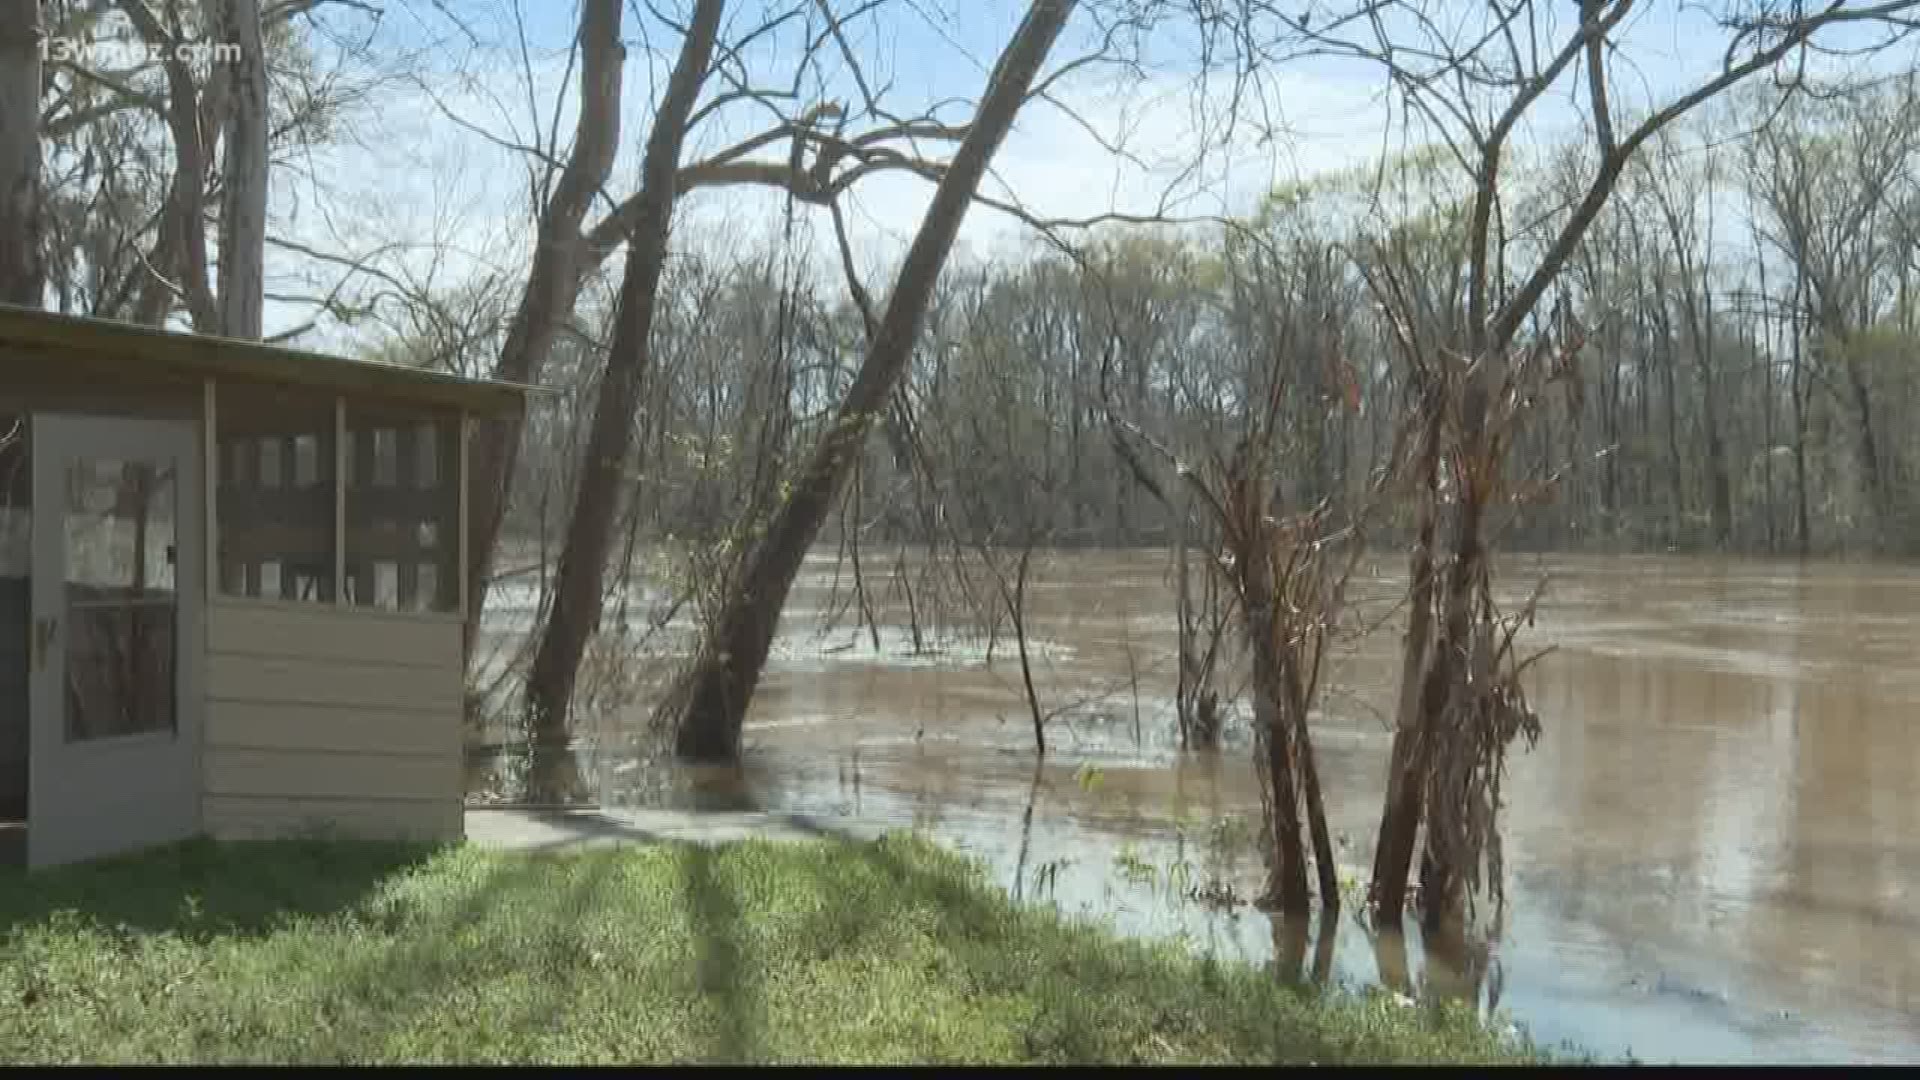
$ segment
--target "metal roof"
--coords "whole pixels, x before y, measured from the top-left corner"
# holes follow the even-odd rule
[[[474,379],[436,371],[314,353],[255,342],[157,329],[138,325],[0,304],[0,346],[14,346],[19,352],[0,357],[0,384],[7,373],[31,366],[59,367],[80,352],[95,362],[118,365],[143,374],[246,379],[464,409],[481,415],[521,409],[529,394],[545,392],[540,388],[490,380]]]

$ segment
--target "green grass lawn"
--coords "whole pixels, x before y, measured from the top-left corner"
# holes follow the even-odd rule
[[[739,844],[713,849],[677,845],[544,855],[324,841],[237,845],[192,844],[141,857],[33,876],[0,870],[0,1060],[15,1062],[589,1062],[756,1061],[913,1062],[1500,1061],[1518,1056],[1462,1013],[1288,987],[1256,967],[1202,961],[1173,947],[1149,946],[1013,905],[966,861],[925,841],[898,835],[875,843]]]

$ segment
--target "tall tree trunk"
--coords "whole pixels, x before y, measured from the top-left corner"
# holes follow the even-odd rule
[[[205,219],[210,141],[206,136],[225,114],[221,109],[211,110],[211,122],[203,124],[201,91],[175,39],[143,0],[120,0],[119,8],[133,24],[147,50],[160,52],[167,81],[165,117],[174,146],[174,171],[165,212],[170,220],[161,230],[168,246],[156,246],[155,253],[166,260],[155,265],[177,273],[176,283],[152,283],[159,291],[147,291],[142,321],[163,322],[172,303],[173,285],[183,295],[194,330],[211,334],[221,331],[221,314],[209,279]]]
[[[1801,322],[1806,292],[1805,268],[1796,263],[1793,290],[1787,326],[1790,339],[1789,397],[1792,408],[1793,434],[1793,458],[1795,482],[1795,522],[1798,557],[1803,560],[1810,557],[1812,544],[1807,480],[1806,441],[1808,429],[1806,402],[1804,332]]]
[[[1838,345],[1845,355],[1844,369],[1853,409],[1857,417],[1856,438],[1862,485],[1872,520],[1869,532],[1870,549],[1877,552],[1884,548],[1888,539],[1887,530],[1891,515],[1881,465],[1881,455],[1874,422],[1873,399],[1860,358],[1849,344]]]
[[[1762,502],[1765,532],[1765,551],[1770,556],[1779,554],[1774,472],[1775,423],[1774,414],[1776,409],[1774,364],[1769,350],[1773,342],[1761,340],[1770,336],[1763,323],[1757,327],[1749,324],[1747,354],[1769,358],[1763,366],[1761,403],[1762,421]],[[1760,293],[1765,296],[1764,277]]]
[[[1190,598],[1190,575],[1188,537],[1191,519],[1189,485],[1180,484],[1177,496],[1179,508],[1175,522],[1177,661],[1176,716],[1181,751],[1192,749],[1196,700],[1200,691],[1195,643],[1197,635],[1193,620]]]
[[[688,122],[708,73],[725,0],[698,0],[646,145],[639,195],[640,205],[629,242],[626,272],[616,307],[614,331],[577,480],[571,519],[557,567],[553,601],[529,675],[525,697],[533,763],[529,795],[539,802],[571,796],[579,786],[569,745],[569,710],[585,648],[601,618],[606,564],[634,429],[634,413],[650,358],[650,339],[677,191],[676,179]]]
[[[1414,479],[1418,517],[1414,544],[1409,556],[1408,628],[1404,639],[1395,732],[1391,747],[1387,791],[1377,838],[1369,893],[1376,925],[1396,928],[1401,922],[1422,809],[1422,777],[1425,773],[1420,704],[1421,673],[1426,670],[1432,626],[1440,444],[1444,419],[1439,401],[1423,394],[1420,442]]]
[[[1812,542],[1810,518],[1806,447],[1808,429],[1807,390],[1803,371],[1804,365],[1803,340],[1798,327],[1790,331],[1793,335],[1790,396],[1794,417],[1793,459],[1795,479],[1795,514],[1798,557],[1804,560],[1811,556]]]
[[[1661,337],[1661,370],[1667,455],[1667,478],[1672,502],[1668,520],[1667,544],[1692,543],[1686,524],[1688,510],[1683,473],[1683,460],[1678,431],[1679,404],[1675,372],[1676,361],[1674,337],[1671,318],[1664,297],[1657,297],[1655,310]]]
[[[1702,409],[1706,443],[1712,531],[1716,550],[1724,553],[1730,546],[1733,538],[1731,487],[1720,420],[1721,405],[1717,400],[1720,390],[1716,373],[1710,360],[1703,358],[1699,369],[1703,395]]]
[[[223,25],[227,41],[238,46],[227,105],[223,202],[219,235],[219,331],[227,337],[256,340],[263,336],[264,254],[268,189],[268,83],[263,51],[259,0],[225,0]]]
[[[1297,651],[1287,665],[1288,689],[1293,696],[1296,749],[1300,766],[1302,793],[1307,812],[1309,838],[1312,845],[1321,905],[1325,913],[1337,910],[1340,904],[1338,875],[1310,731],[1309,716],[1313,694],[1299,667],[1299,655]]]
[[[609,180],[619,140],[624,51],[620,41],[622,0],[583,0],[578,36],[582,57],[579,115],[571,153],[541,214],[529,276],[492,375],[495,379],[523,383],[536,383],[561,325],[572,315],[585,270],[583,224],[594,197]],[[518,412],[478,428],[470,453],[468,580],[473,584],[464,628],[469,660],[483,607],[523,436],[524,417]]]
[[[906,368],[939,275],[984,171],[1010,128],[1036,76],[1073,9],[1075,0],[1033,0],[1019,29],[999,59],[975,119],[937,189],[897,279],[884,316],[851,389],[743,567],[724,606],[708,630],[694,666],[662,707],[663,718],[675,726],[677,754],[688,760],[729,761],[738,759],[742,723],[767,657],[791,585],[874,421],[882,412]]]
[[[39,0],[0,0],[0,302],[40,308],[44,298],[45,278],[41,192],[40,106],[42,77]]]
[[[1715,550],[1723,552],[1729,547],[1732,537],[1732,515],[1731,494],[1721,422],[1722,403],[1718,399],[1719,388],[1716,367],[1711,283],[1706,267],[1695,269],[1683,254],[1680,265],[1687,280],[1682,296],[1694,358],[1695,370],[1701,393],[1701,418],[1705,443],[1710,525]],[[1699,293],[1694,292],[1697,280]],[[1676,245],[1680,242],[1676,230]]]
[[[1476,594],[1486,585],[1487,557],[1481,534],[1486,494],[1466,484],[1454,502],[1453,541],[1437,639],[1429,655],[1421,693],[1419,721],[1426,741],[1439,742],[1438,724],[1450,701],[1461,695],[1461,685],[1472,677],[1465,669],[1472,652],[1471,635]],[[1440,828],[1451,823],[1439,820],[1438,814],[1457,814],[1456,807],[1434,804],[1435,790],[1426,790],[1428,828],[1422,863],[1422,924],[1430,930],[1440,927],[1458,913],[1470,860],[1478,855],[1445,838],[1458,828]],[[1467,405],[1461,423],[1468,430],[1466,456],[1480,455],[1478,426],[1485,424],[1484,408]],[[1449,746],[1445,752],[1458,752],[1459,747]]]
[[[1618,528],[1614,520],[1620,506],[1619,487],[1619,448],[1622,430],[1620,401],[1623,381],[1621,375],[1621,349],[1616,332],[1614,347],[1608,350],[1609,362],[1602,397],[1604,445],[1609,448],[1602,465],[1602,511],[1610,534],[1618,535]]]
[[[1274,623],[1276,599],[1266,552],[1256,542],[1235,553],[1244,622],[1250,645],[1258,760],[1268,784],[1267,825],[1271,835],[1274,862],[1269,866],[1268,897],[1284,915],[1300,916],[1308,914],[1311,904],[1300,816],[1300,795],[1295,785],[1300,723],[1294,714],[1298,701],[1289,690],[1289,680]],[[1261,515],[1248,515],[1257,529]]]

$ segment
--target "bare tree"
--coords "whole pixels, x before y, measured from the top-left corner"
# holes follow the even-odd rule
[[[1577,330],[1560,342],[1541,335],[1518,356],[1510,354],[1539,304],[1612,194],[1629,159],[1661,129],[1742,81],[1810,48],[1815,34],[1851,23],[1903,35],[1912,3],[1826,4],[1813,11],[1798,3],[1745,5],[1721,18],[1729,41],[1722,70],[1625,125],[1610,100],[1615,33],[1637,5],[1631,0],[1579,0],[1577,23],[1545,54],[1531,45],[1553,28],[1543,4],[1521,2],[1489,5],[1480,24],[1443,32],[1421,4],[1372,5],[1313,34],[1331,51],[1370,58],[1384,66],[1413,109],[1442,134],[1454,159],[1475,183],[1466,230],[1466,321],[1454,361],[1443,348],[1424,353],[1403,339],[1402,354],[1439,359],[1419,377],[1412,470],[1422,503],[1421,534],[1410,557],[1409,614],[1405,670],[1418,673],[1419,694],[1404,689],[1371,888],[1378,919],[1397,923],[1423,814],[1428,841],[1422,863],[1426,918],[1435,925],[1458,916],[1477,886],[1499,891],[1498,784],[1506,740],[1533,729],[1511,660],[1511,630],[1492,612],[1488,510],[1511,497],[1505,447],[1543,377],[1557,373]],[[1548,90],[1572,71],[1583,77],[1593,164],[1572,207],[1551,226],[1530,265],[1514,273],[1501,204],[1508,144],[1517,126]],[[1418,41],[1396,40],[1394,13],[1408,15]],[[1487,116],[1475,108],[1491,94],[1496,104]]]
[[[224,128],[227,68],[215,65],[203,87],[190,65],[188,45],[192,28],[181,20],[179,7],[169,9],[172,25],[165,25],[144,0],[121,0],[119,4],[150,51],[162,57],[167,93],[153,99],[172,136],[174,165],[163,219],[148,260],[149,274],[137,312],[138,321],[158,324],[178,297],[183,300],[195,329],[207,333],[218,332],[220,311],[209,274],[210,259],[206,241],[207,201],[215,136]]]
[[[40,105],[42,85],[40,0],[5,0],[0,5],[0,301],[37,307],[43,302],[45,287],[41,177]]]
[[[260,0],[225,0],[222,29],[238,50],[227,79],[230,96],[225,124],[225,163],[218,249],[219,267],[219,331],[229,337],[252,339],[261,338],[264,294],[264,263],[268,193],[268,83],[262,35]]]
[[[874,421],[883,412],[908,363],[936,281],[976,189],[1074,7],[1074,0],[1035,0],[994,68],[978,112],[951,164],[943,173],[931,204],[900,271],[859,374],[765,532],[743,562],[732,598],[707,632],[695,663],[656,715],[675,731],[676,751],[683,759],[737,761],[745,713],[766,661],[785,599],[807,551],[829,514]]]
[[[1762,210],[1761,232],[1805,280],[1802,315],[1815,333],[1811,341],[1815,369],[1832,380],[1827,384],[1851,416],[1861,497],[1872,520],[1871,547],[1878,550],[1893,542],[1893,489],[1887,477],[1891,456],[1861,338],[1892,305],[1887,270],[1903,263],[1913,237],[1899,226],[1898,186],[1920,148],[1920,99],[1911,85],[1895,85],[1891,96],[1837,95],[1795,102],[1747,143],[1745,168]],[[1809,131],[1808,121],[1823,112],[1833,123],[1823,131]]]
[[[619,140],[624,51],[620,40],[622,0],[583,0],[576,40],[581,56],[578,117],[572,148],[539,214],[534,251],[521,297],[493,371],[493,378],[517,383],[538,383],[556,335],[572,316],[587,262],[584,222],[594,200],[608,182]],[[481,428],[471,449],[472,491],[468,576],[476,584],[476,602],[469,604],[466,625],[469,658],[484,606],[484,587],[490,579],[503,519],[508,505],[523,434],[524,417],[517,415]]]
[[[567,723],[578,668],[588,640],[599,624],[603,600],[601,585],[612,539],[616,497],[626,472],[633,431],[633,414],[647,370],[658,285],[666,262],[668,233],[676,200],[682,143],[711,64],[725,0],[698,0],[646,144],[636,213],[605,371],[602,375],[574,501],[573,513],[559,561],[552,608],[526,683],[526,707],[533,765],[528,796],[536,801],[562,801],[578,788]]]
[[[772,112],[776,118],[769,127],[696,161],[680,163],[675,191],[747,185],[773,188],[806,205],[829,206],[863,178],[887,171],[908,171],[937,178],[944,166],[919,154],[925,144],[957,141],[966,131],[931,117],[898,117],[886,108],[860,71],[858,58],[844,45],[847,22],[872,15],[882,3],[858,3],[842,14],[824,0],[795,0],[767,9],[757,24],[717,42],[713,78],[724,86],[686,116],[687,133],[735,108]],[[568,323],[583,281],[632,236],[646,204],[640,192],[627,197],[582,231],[591,201],[604,188],[618,134],[620,83],[618,12],[589,6],[582,13],[582,110],[573,150],[550,196],[545,196],[535,258],[521,310],[495,369],[496,378],[537,384],[556,333]],[[470,570],[481,584],[467,620],[469,644],[484,613],[487,573],[500,545],[500,530],[511,496],[518,432],[509,425],[483,430],[474,453],[481,494],[473,510]],[[802,105],[800,88],[830,47],[837,46],[865,98],[858,114],[872,125],[855,133],[844,130],[851,111],[835,100]],[[766,73],[749,70],[744,58],[755,44],[816,10],[825,27],[809,30],[794,63],[791,86],[767,85]]]

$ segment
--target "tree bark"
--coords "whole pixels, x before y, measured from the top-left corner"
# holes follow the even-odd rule
[[[1421,775],[1427,780],[1442,754],[1463,752],[1459,732],[1442,732],[1442,720],[1451,705],[1479,692],[1471,686],[1476,598],[1485,593],[1490,573],[1490,555],[1483,534],[1484,512],[1494,496],[1494,478],[1503,463],[1488,430],[1489,401],[1499,383],[1495,356],[1484,356],[1461,389],[1453,423],[1458,433],[1456,491],[1452,499],[1451,543],[1436,639],[1428,656],[1419,705],[1422,741],[1429,750]],[[1428,827],[1422,862],[1422,922],[1429,931],[1450,923],[1460,912],[1468,867],[1480,853],[1463,849],[1457,838],[1461,808],[1446,794],[1423,782]],[[1442,747],[1443,738],[1457,742]]]
[[[1796,323],[1790,325],[1791,344],[1790,395],[1794,417],[1793,459],[1795,480],[1795,522],[1798,558],[1804,560],[1811,556],[1812,542],[1810,518],[1806,445],[1808,429],[1807,394],[1804,367],[1804,333]],[[1800,295],[1801,287],[1796,282],[1796,298]],[[1799,307],[1796,299],[1796,319]]]
[[[1415,480],[1418,516],[1415,541],[1409,556],[1408,627],[1403,643],[1402,668],[1385,803],[1378,832],[1369,893],[1376,926],[1397,928],[1401,923],[1422,808],[1422,778],[1425,773],[1420,703],[1421,674],[1426,670],[1430,647],[1437,513],[1436,497],[1443,418],[1438,400],[1423,400],[1422,432]]]
[[[264,255],[269,178],[268,157],[268,85],[263,50],[259,0],[226,0],[223,21],[226,39],[239,47],[227,106],[223,202],[219,235],[219,331],[225,336],[256,341],[263,335]]]
[[[907,366],[937,279],[985,170],[1011,126],[1053,44],[1074,8],[1074,0],[1035,0],[998,62],[972,126],[940,183],[901,270],[880,325],[848,395],[744,565],[734,590],[706,635],[694,665],[661,710],[676,732],[676,752],[685,760],[728,762],[738,759],[743,718],[762,671],[791,584],[876,418],[880,416]]]
[[[40,105],[42,77],[39,0],[0,0],[0,302],[35,307],[43,306],[45,274],[41,196]]]
[[[1252,652],[1251,662],[1255,712],[1254,720],[1261,763],[1268,782],[1268,822],[1275,861],[1269,866],[1269,898],[1284,915],[1303,916],[1311,910],[1305,847],[1302,840],[1299,793],[1295,785],[1299,722],[1294,713],[1297,702],[1289,689],[1288,673],[1281,657],[1273,616],[1277,601],[1266,553],[1253,544],[1235,554],[1242,596],[1242,612]]]
[[[1882,458],[1874,421],[1873,400],[1861,362],[1850,343],[1841,343],[1840,347],[1847,359],[1843,365],[1853,408],[1857,416],[1857,454],[1861,468],[1861,482],[1872,519],[1869,542],[1873,551],[1878,552],[1885,548],[1892,516],[1881,466]]]
[[[1178,491],[1179,508],[1174,525],[1175,534],[1177,658],[1176,717],[1181,751],[1192,749],[1196,700],[1200,691],[1195,643],[1196,636],[1190,600],[1190,576],[1188,536],[1191,519],[1189,485],[1181,484]]]
[[[121,0],[119,5],[148,49],[161,51],[167,83],[165,117],[174,145],[174,171],[166,212],[170,220],[162,232],[169,243],[155,252],[167,259],[156,266],[173,268],[195,331],[212,334],[220,332],[220,311],[209,279],[205,219],[209,146],[201,116],[201,92],[173,37],[143,0]],[[163,322],[173,299],[166,283],[154,282],[143,312],[157,325]]]
[[[1326,912],[1337,911],[1340,905],[1337,868],[1318,775],[1309,722],[1312,695],[1306,688],[1296,654],[1287,665],[1287,687],[1294,700],[1293,715],[1303,797],[1307,812],[1307,821],[1322,909]]]
[[[582,57],[579,115],[572,150],[541,216],[529,276],[492,375],[498,380],[536,384],[559,329],[572,314],[587,267],[583,224],[593,199],[609,180],[619,140],[624,51],[620,38],[622,7],[620,0],[583,0],[578,36]],[[467,571],[472,588],[465,629],[468,658],[480,622],[498,540],[512,488],[524,427],[524,417],[517,412],[478,428],[470,453],[469,553]]]
[[[615,514],[631,449],[634,413],[650,359],[650,339],[677,191],[676,179],[687,126],[709,70],[725,0],[698,0],[650,134],[643,157],[639,212],[629,244],[625,277],[617,303],[613,336],[578,477],[571,519],[557,569],[554,598],[527,681],[526,704],[533,761],[529,795],[538,802],[569,797],[578,786],[569,745],[569,714],[580,662],[602,614],[604,580]]]

